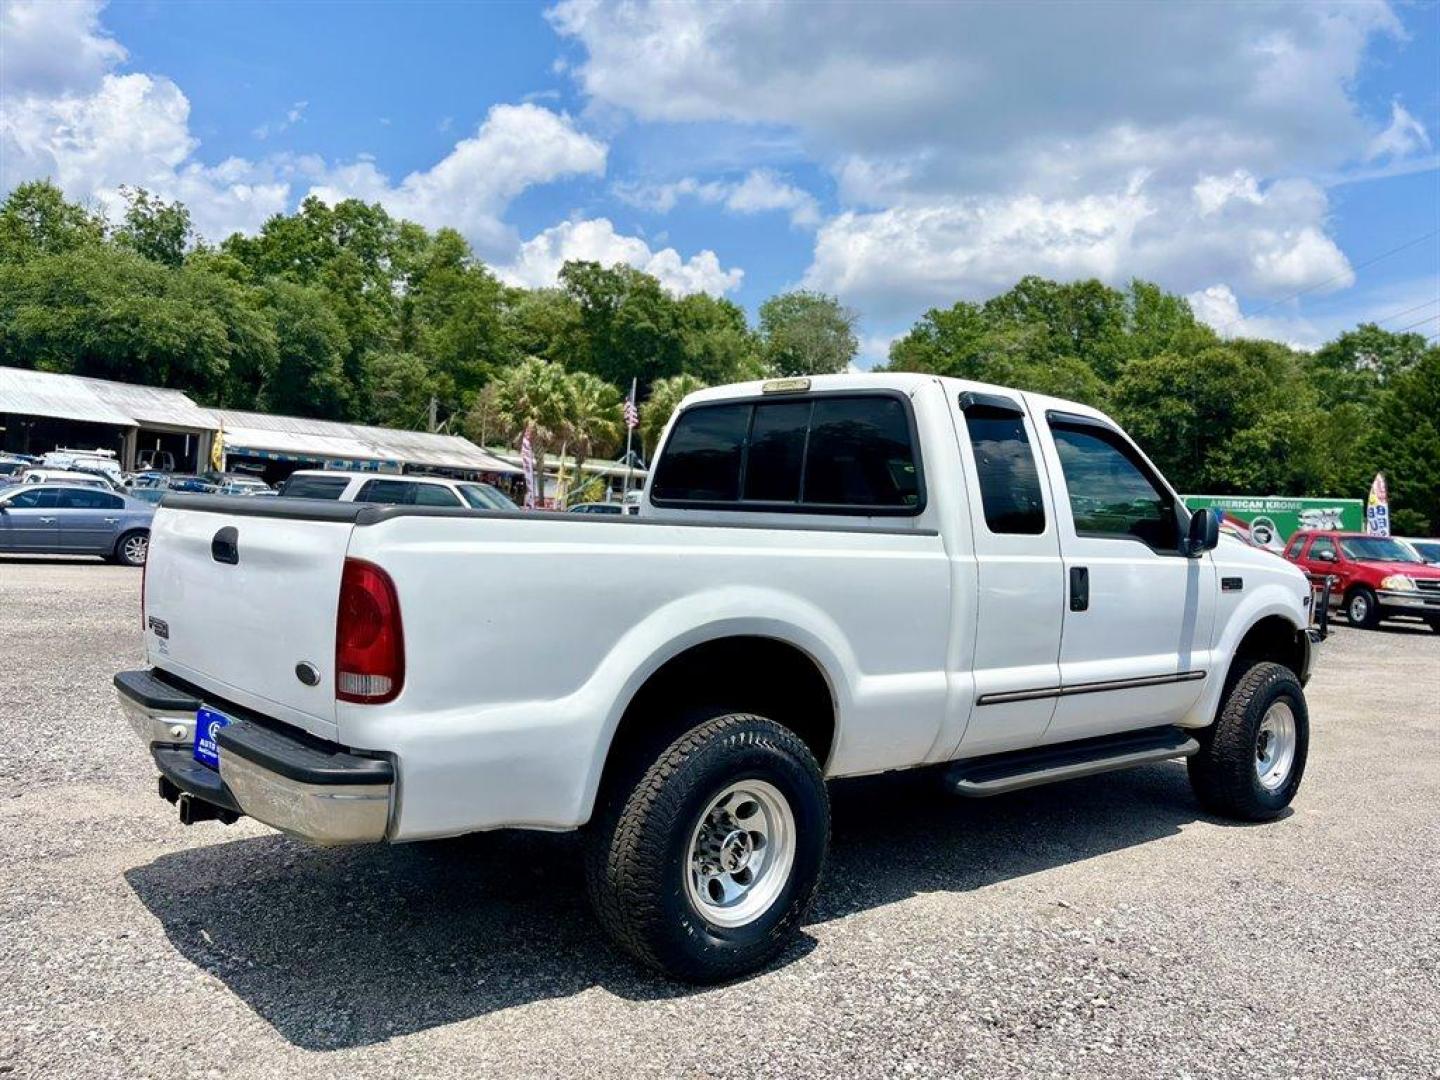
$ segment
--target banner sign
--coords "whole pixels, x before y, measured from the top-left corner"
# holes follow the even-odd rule
[[[1246,532],[1255,543],[1275,551],[1282,551],[1291,535],[1301,529],[1320,529],[1338,531],[1364,531],[1366,518],[1365,502],[1361,499],[1185,495],[1181,497],[1190,510],[1209,508],[1221,512],[1222,524]]]
[[[1371,486],[1366,506],[1366,532],[1373,535],[1390,536],[1390,528],[1388,512],[1388,495],[1386,482],[1383,473],[1377,473]]]

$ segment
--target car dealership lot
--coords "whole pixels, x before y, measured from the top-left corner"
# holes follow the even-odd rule
[[[946,798],[924,777],[886,777],[837,785],[832,860],[804,942],[761,976],[699,992],[642,974],[608,949],[584,906],[577,845],[568,835],[495,834],[406,847],[312,851],[250,821],[183,827],[155,793],[152,765],[113,704],[110,674],[139,664],[138,571],[93,563],[0,559],[0,1068],[18,1076],[542,1075],[1038,1075],[1435,1076],[1440,1053],[1440,636],[1416,625],[1363,633],[1341,625],[1322,651],[1309,691],[1314,734],[1309,770],[1292,815],[1270,826],[1225,826],[1198,813],[1180,765],[1169,764],[975,803]]]

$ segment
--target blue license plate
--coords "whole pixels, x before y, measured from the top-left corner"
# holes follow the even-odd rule
[[[216,737],[220,729],[232,722],[232,718],[207,706],[201,706],[197,711],[193,755],[196,761],[212,769],[219,769],[219,750]]]

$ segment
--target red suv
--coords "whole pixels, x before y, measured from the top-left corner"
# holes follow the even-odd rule
[[[1327,575],[1333,579],[1333,595],[1338,597],[1351,625],[1373,629],[1382,618],[1404,615],[1419,616],[1440,633],[1440,567],[1426,565],[1403,543],[1393,538],[1357,533],[1326,531],[1299,531],[1291,537],[1285,551],[1286,558],[1317,579]]]

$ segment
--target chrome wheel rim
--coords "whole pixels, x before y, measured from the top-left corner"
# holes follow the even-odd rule
[[[688,899],[697,912],[711,924],[735,928],[750,923],[770,909],[784,887],[794,862],[796,829],[793,812],[782,792],[768,782],[752,779],[732,783],[711,800],[692,831],[684,873]]]
[[[1362,594],[1357,594],[1352,599],[1350,603],[1350,620],[1357,623],[1362,622],[1368,617],[1368,599]]]
[[[144,563],[148,552],[148,538],[141,536],[135,536],[126,540],[123,546],[123,553],[127,561],[134,563]]]
[[[1290,705],[1283,701],[1275,701],[1267,710],[1257,733],[1255,754],[1256,758],[1255,768],[1261,787],[1271,791],[1278,789],[1287,781],[1294,763],[1297,744],[1297,727],[1294,713]]]

